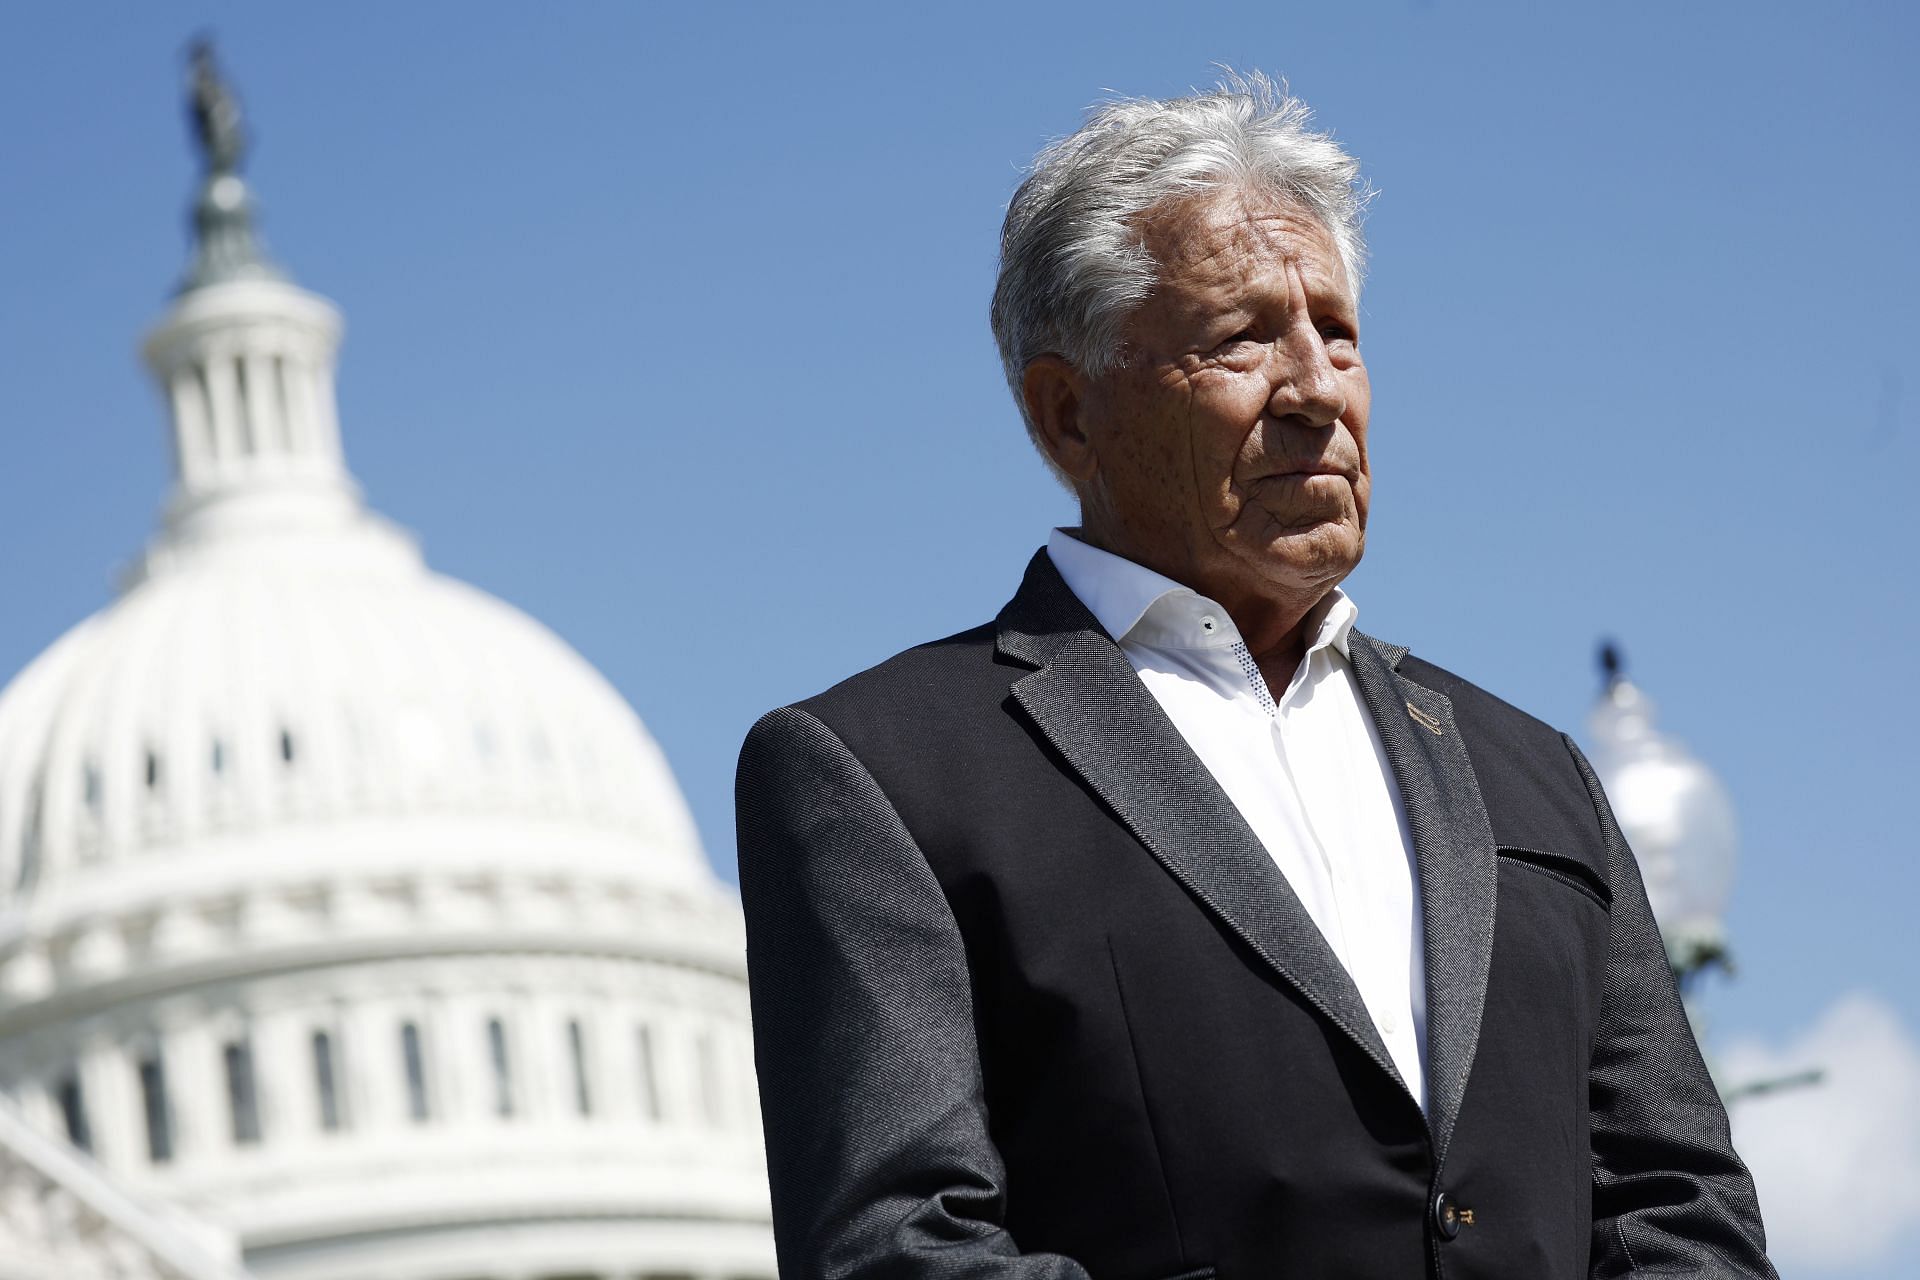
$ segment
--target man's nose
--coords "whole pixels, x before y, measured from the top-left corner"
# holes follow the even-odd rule
[[[1277,418],[1294,420],[1315,428],[1327,427],[1340,420],[1347,407],[1343,387],[1333,365],[1324,338],[1308,317],[1300,316],[1276,346],[1277,375],[1268,410]]]

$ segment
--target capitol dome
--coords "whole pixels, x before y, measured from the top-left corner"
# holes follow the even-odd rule
[[[253,1274],[307,1280],[476,1280],[551,1276],[755,1280],[773,1275],[738,901],[712,874],[666,760],[628,704],[586,661],[524,612],[427,568],[412,538],[368,510],[344,463],[332,386],[340,314],[283,276],[256,243],[229,98],[204,62],[197,103],[208,159],[193,267],[143,352],[170,411],[176,479],[158,530],[111,603],[58,640],[0,692],[0,1085],[34,1127],[82,1147],[116,1183],[232,1231]]]
[[[698,895],[710,878],[676,786],[660,753],[620,696],[561,640],[522,612],[425,567],[413,545],[381,520],[347,505],[267,529],[198,529],[221,510],[201,510],[163,533],[118,601],[73,629],[29,666],[0,698],[0,918],[36,904],[42,915],[86,916],[98,898],[175,892],[192,863],[247,859],[250,874],[272,873],[259,844],[277,848],[325,826],[339,866],[339,828],[356,824],[477,819],[484,832],[456,841],[456,863],[474,869],[477,837],[510,867],[525,838],[498,840],[513,825],[567,830],[566,852],[588,876],[599,870]],[[38,994],[32,972],[5,970],[0,985],[25,998]],[[559,851],[542,842],[525,869],[551,867]]]

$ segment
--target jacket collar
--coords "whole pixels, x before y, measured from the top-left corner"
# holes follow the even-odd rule
[[[1114,640],[1076,597],[1043,550],[1034,557],[1019,590],[996,620],[996,645],[1001,656],[1034,669],[1013,682],[1013,699],[1064,759],[1167,872],[1404,1088],[1354,983],[1264,847],[1142,683]],[[1447,698],[1396,671],[1406,651],[1356,631],[1350,636],[1349,655],[1363,699],[1378,728],[1405,807],[1420,876],[1428,1013],[1428,1120],[1438,1163],[1450,1142],[1478,1037],[1492,946],[1495,870],[1493,840],[1479,788]]]

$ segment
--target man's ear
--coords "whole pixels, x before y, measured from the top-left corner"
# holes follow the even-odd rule
[[[1033,359],[1025,369],[1022,386],[1025,404],[1040,445],[1055,465],[1078,487],[1090,479],[1097,468],[1097,459],[1086,429],[1087,379],[1064,358],[1054,354],[1044,354]]]

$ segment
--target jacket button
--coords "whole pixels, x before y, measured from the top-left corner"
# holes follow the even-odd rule
[[[1457,1237],[1461,1226],[1460,1212],[1449,1195],[1444,1190],[1435,1196],[1431,1208],[1432,1220],[1436,1231],[1444,1240],[1452,1240]]]

